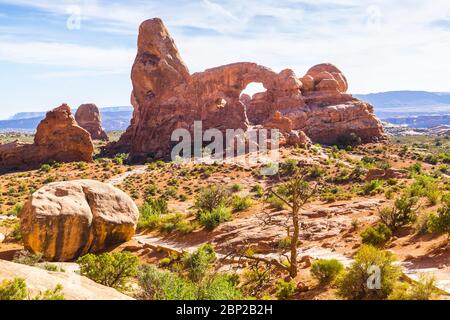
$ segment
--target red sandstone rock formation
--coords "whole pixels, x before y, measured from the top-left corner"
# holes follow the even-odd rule
[[[165,26],[160,19],[153,19],[143,22],[139,29],[138,51],[131,74],[133,86],[132,101],[134,113],[131,125],[119,142],[109,146],[109,150],[122,151],[130,151],[133,160],[150,157],[164,157],[170,154],[172,131],[178,128],[192,130],[194,121],[203,120],[203,129],[216,128],[220,130],[231,129],[242,129],[247,130],[250,125],[265,125],[271,128],[276,121],[281,125],[276,127],[285,131],[285,137],[290,136],[289,129],[302,138],[304,132],[314,142],[331,144],[337,142],[339,138],[353,133],[357,135],[365,142],[377,141],[384,138],[383,127],[374,115],[372,106],[356,99],[346,93],[348,87],[346,79],[340,70],[330,64],[318,65],[309,70],[303,78],[298,78],[292,70],[286,69],[278,74],[268,68],[252,63],[237,63],[210,69],[200,73],[190,74]],[[250,97],[240,97],[243,90],[252,82],[260,82],[268,90]]]
[[[107,141],[109,140],[108,136],[104,130],[101,125],[101,117],[100,112],[98,108],[95,104],[82,104],[78,109],[75,115],[75,119],[80,126],[89,132],[93,140],[102,140]]]
[[[0,145],[0,170],[6,170],[30,166],[34,166],[52,161],[61,162],[83,161],[87,162],[92,161],[92,157],[94,149],[89,133],[85,130],[78,126],[74,118],[68,105],[64,104],[63,105],[47,113],[46,117],[38,126],[34,141],[34,144],[23,144],[16,142]]]

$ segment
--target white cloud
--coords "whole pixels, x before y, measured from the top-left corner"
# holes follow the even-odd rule
[[[128,73],[132,65],[136,50],[123,48],[110,48],[106,49],[93,47],[82,46],[73,44],[59,43],[33,42],[20,42],[2,41],[0,44],[0,60],[16,63],[29,64],[37,64],[51,66],[57,66],[72,67],[104,72],[121,73],[123,72]]]
[[[148,18],[160,16],[165,22],[174,36],[183,57],[193,71],[200,71],[206,68],[237,61],[254,61],[279,70],[291,66],[300,76],[315,63],[332,62],[339,66],[348,76],[352,90],[362,92],[401,89],[416,89],[448,91],[447,76],[450,72],[448,57],[450,50],[450,30],[433,27],[433,21],[450,20],[450,2],[446,0],[425,1],[421,0],[390,1],[386,0],[280,0],[241,0],[157,1],[114,1],[64,0],[60,1],[40,0],[0,0],[0,3],[11,3],[38,8],[65,17],[67,5],[80,4],[83,21],[82,27],[114,33],[129,34],[135,38],[139,23]],[[110,68],[128,71],[133,61],[135,49],[97,49],[93,43],[91,47],[64,44],[32,43],[20,43],[10,42],[0,44],[0,58],[26,63],[56,64],[104,71]],[[186,27],[214,30],[218,35],[198,34],[194,36],[179,29]]]

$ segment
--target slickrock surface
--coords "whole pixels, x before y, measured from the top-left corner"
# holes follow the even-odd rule
[[[4,280],[11,280],[15,278],[20,278],[25,279],[28,289],[33,297],[48,290],[53,290],[58,285],[63,285],[62,291],[66,300],[133,300],[133,299],[111,288],[98,284],[87,278],[71,272],[51,272],[35,267],[0,260],[0,283]]]
[[[42,120],[37,129],[33,144],[21,144],[17,142],[13,142],[8,144],[0,145],[0,170],[13,169],[29,166],[33,166],[53,161],[58,162],[68,162],[81,161],[88,162],[92,161],[92,156],[94,152],[94,148],[89,133],[78,125],[75,120],[68,105],[65,104],[47,113],[46,118]]]
[[[53,183],[45,186],[33,194],[26,203],[20,215],[24,246],[31,251],[43,253],[46,259],[56,261],[68,261],[90,252],[98,252],[113,245],[128,241],[134,235],[139,213],[137,206],[130,197],[118,189],[108,184],[90,180],[78,180],[74,181]]]
[[[77,110],[75,117],[76,120],[79,125],[90,133],[92,140],[102,140],[107,141],[109,140],[108,136],[102,127],[101,122],[101,117],[100,112],[98,108],[95,104],[82,104]]]
[[[156,18],[143,22],[139,29],[138,50],[131,74],[133,86],[132,101],[134,108],[133,119],[129,128],[119,142],[109,145],[105,151],[131,151],[131,158],[135,160],[144,160],[149,157],[163,158],[168,156],[172,145],[171,134],[177,127],[193,131],[193,121],[203,120],[203,130],[214,128],[224,131],[226,129],[248,129],[250,124],[274,127],[274,123],[278,123],[287,141],[292,142],[289,138],[290,132],[304,140],[302,130],[313,142],[326,143],[333,143],[353,133],[359,136],[363,142],[377,141],[385,138],[381,123],[374,115],[372,106],[356,99],[346,93],[348,87],[347,80],[340,70],[330,64],[323,64],[311,68],[304,77],[298,78],[292,70],[287,69],[277,73],[263,66],[245,62],[222,66],[191,75],[187,67],[181,58],[174,41],[161,20]],[[267,90],[251,97],[240,94],[252,82],[262,83]]]

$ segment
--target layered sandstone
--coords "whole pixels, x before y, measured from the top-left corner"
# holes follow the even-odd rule
[[[77,110],[75,117],[76,120],[79,125],[80,126],[90,133],[92,140],[100,140],[107,141],[109,140],[108,136],[102,127],[101,122],[101,117],[100,112],[98,108],[95,104],[82,104]]]
[[[33,144],[22,144],[18,142],[13,142],[8,144],[0,145],[0,170],[20,168],[28,166],[33,166],[54,161],[56,162],[91,161],[94,152],[94,148],[89,133],[78,125],[75,120],[68,105],[65,104],[47,113],[46,118],[42,120],[37,129]]]
[[[122,191],[108,184],[89,180],[72,181],[52,183],[43,187],[33,194],[26,203],[20,215],[24,246],[30,251],[42,253],[46,259],[56,261],[67,261],[75,259],[80,256],[92,252],[98,252],[113,245],[128,241],[134,235],[139,213],[134,201]]]
[[[224,131],[226,129],[241,129],[246,130],[252,125],[260,125],[273,128],[276,121],[286,137],[297,134],[303,137],[304,133],[314,142],[331,144],[337,142],[340,137],[356,133],[364,142],[377,141],[384,138],[382,126],[374,115],[372,106],[356,99],[346,93],[348,87],[347,80],[340,70],[330,64],[318,65],[309,70],[305,76],[299,79],[292,70],[287,69],[277,73],[265,67],[252,63],[236,63],[211,69],[191,75],[180,56],[174,41],[160,19],[153,19],[143,22],[139,29],[138,50],[131,76],[133,85],[132,100],[134,111],[132,123],[126,133],[119,142],[109,146],[110,150],[126,149],[131,152],[131,157],[136,160],[152,157],[160,158],[168,156],[172,147],[171,134],[175,129],[182,128],[192,132],[194,121],[203,121],[203,130],[214,128]],[[240,94],[252,82],[262,83],[266,90],[251,97]]]

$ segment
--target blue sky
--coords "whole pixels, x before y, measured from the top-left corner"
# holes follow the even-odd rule
[[[285,68],[292,68],[300,77],[313,65],[324,62],[331,62],[341,68],[349,79],[351,93],[363,93],[396,90],[450,91],[450,62],[450,2],[446,0],[423,1],[411,0],[394,1],[390,0],[213,0],[133,0],[127,1],[105,0],[0,0],[0,118],[5,118],[17,112],[48,110],[65,102],[74,107],[86,102],[93,102],[100,106],[128,105],[131,90],[130,71],[135,55],[138,26],[144,19],[160,16],[166,23],[191,71],[195,72],[223,64],[240,61],[256,62],[280,71]]]

